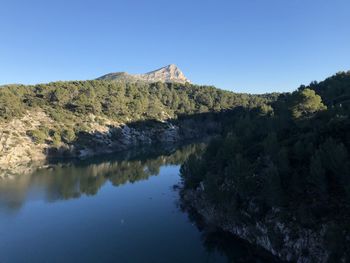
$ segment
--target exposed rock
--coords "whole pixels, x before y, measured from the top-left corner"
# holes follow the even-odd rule
[[[39,160],[45,159],[45,150],[47,146],[46,144],[40,144],[34,145],[33,141],[30,138],[26,133],[29,130],[35,129],[43,123],[47,123],[48,128],[52,123],[52,121],[45,113],[41,112],[32,113],[28,112],[23,118],[19,119],[15,119],[10,122],[0,124],[0,166],[2,167],[11,164],[17,165],[19,163],[26,163]]]
[[[218,123],[207,121],[206,124],[199,127],[195,121],[185,121],[177,120],[174,122],[164,120],[160,121],[145,121],[144,123],[135,125],[122,123],[118,123],[108,119],[103,119],[101,122],[101,117],[97,117],[91,114],[85,118],[84,123],[86,130],[78,133],[73,141],[66,143],[62,141],[54,143],[53,138],[48,135],[41,142],[35,142],[28,134],[29,131],[34,131],[44,127],[45,130],[49,130],[60,124],[55,123],[48,115],[41,111],[33,112],[28,112],[24,117],[14,119],[10,122],[0,124],[0,173],[14,169],[15,171],[20,164],[27,164],[31,162],[43,161],[48,159],[66,157],[72,157],[85,158],[95,155],[122,151],[145,145],[156,144],[163,144],[161,145],[174,144],[183,141],[196,139],[214,135],[211,126],[220,127]],[[214,131],[217,135],[220,129]],[[207,125],[210,129],[205,129]],[[60,128],[64,130],[65,126]]]
[[[163,142],[171,142],[173,143],[179,140],[179,127],[176,126],[170,123],[169,124],[168,128],[163,131],[160,136],[160,141]]]
[[[329,262],[330,256],[332,252],[327,245],[327,231],[333,227],[333,222],[326,222],[312,229],[306,228],[302,226],[291,216],[287,219],[280,216],[280,211],[277,209],[272,210],[265,216],[260,219],[249,217],[249,213],[247,213],[247,220],[241,219],[235,219],[225,213],[206,200],[202,193],[200,187],[196,190],[182,190],[182,199],[185,204],[196,211],[203,217],[207,224],[213,225],[236,236],[252,244],[263,248],[284,261],[303,263],[314,263],[312,262],[324,263]],[[346,262],[347,255],[342,255],[342,260],[339,262]],[[284,218],[283,222],[281,218]]]
[[[183,83],[190,82],[185,76],[181,70],[180,70],[176,65],[172,64],[161,68],[144,74],[138,74],[132,75],[124,72],[109,73],[96,79],[101,80],[116,80],[129,82],[133,82],[142,81],[151,83],[152,82],[170,82]]]
[[[143,80],[149,82],[155,82],[159,81],[164,82],[174,82],[183,83],[190,82],[185,76],[181,70],[176,66],[176,65],[172,64],[165,67],[149,72],[145,74],[137,75],[136,76],[141,78]]]

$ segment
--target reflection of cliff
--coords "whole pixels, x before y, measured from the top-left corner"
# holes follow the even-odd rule
[[[45,166],[45,168],[38,168],[32,167],[27,174],[7,176],[0,179],[0,208],[12,209],[16,209],[22,205],[31,193],[35,195],[44,196],[44,200],[53,201],[61,199],[77,198],[82,195],[95,195],[104,184],[109,181],[115,186],[118,186],[129,182],[133,183],[140,180],[145,180],[151,176],[158,174],[161,166],[170,164],[175,165],[182,164],[187,157],[192,153],[203,149],[206,144],[192,144],[175,149],[171,148],[167,149],[144,149],[136,151],[129,151],[123,154],[108,156],[80,161],[65,163],[59,163],[52,165]]]
[[[236,237],[227,232],[221,230],[213,225],[207,224],[204,218],[183,199],[181,197],[180,202],[180,206],[183,212],[187,213],[189,220],[195,224],[201,234],[201,238],[203,245],[207,251],[211,252],[216,251],[226,256],[228,260],[227,262],[247,262],[256,263],[260,262],[271,263],[276,263],[280,262],[280,261],[264,250],[252,245],[246,241],[242,239]]]
[[[214,204],[208,198],[200,187],[194,190],[185,189],[181,189],[181,197],[180,202],[184,210],[189,213],[190,217],[194,214],[201,219],[201,227],[210,227],[219,229],[227,234],[243,240],[249,243],[254,247],[265,250],[283,262],[311,263],[316,262],[324,263],[333,262],[349,262],[350,254],[348,227],[348,221],[347,217],[342,218],[338,216],[325,220],[320,224],[306,225],[309,215],[305,214],[303,218],[304,222],[301,222],[296,219],[297,212],[290,210],[275,209],[264,215],[252,203],[249,211],[242,209],[233,212],[227,209],[228,206]],[[203,239],[207,238],[204,233]]]

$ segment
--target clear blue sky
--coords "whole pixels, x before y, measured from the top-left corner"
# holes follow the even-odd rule
[[[212,84],[220,88],[241,92],[260,93],[272,91],[290,91],[313,80],[320,80],[339,71],[350,69],[350,0],[182,0],[113,0],[59,0],[0,0],[0,84],[13,83],[32,84],[60,80],[77,80],[92,79],[109,72],[122,71],[133,73],[143,73],[171,63],[176,63],[193,82],[203,84]]]

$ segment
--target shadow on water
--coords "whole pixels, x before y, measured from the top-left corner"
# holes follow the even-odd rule
[[[95,196],[105,184],[109,183],[115,187],[148,179],[152,176],[157,176],[160,172],[161,167],[169,165],[180,165],[192,154],[204,150],[206,146],[204,142],[179,146],[141,148],[121,153],[96,157],[83,160],[74,160],[63,162],[58,161],[37,169],[32,169],[30,173],[9,176],[0,179],[0,212],[11,214],[19,212],[26,202],[32,198],[36,198],[48,202],[55,202],[61,200],[76,199],[85,196]],[[186,213],[190,222],[200,231],[200,242],[208,255],[208,262],[217,262],[211,259],[211,255],[220,254],[230,262],[258,263],[263,262],[277,262],[269,254],[254,247],[241,240],[235,238],[231,235],[204,224],[199,215],[192,211],[186,210],[180,204],[179,213]],[[175,201],[177,205],[179,201],[177,197]]]
[[[32,192],[41,192],[41,198],[47,201],[52,202],[59,200],[65,200],[73,198],[78,198],[83,195],[91,196],[96,195],[103,185],[109,182],[114,186],[119,186],[128,183],[134,183],[141,180],[146,180],[151,176],[159,175],[160,166],[171,165],[179,165],[183,163],[190,154],[204,149],[206,143],[198,143],[189,145],[161,147],[150,147],[140,148],[111,155],[104,155],[96,157],[91,157],[83,160],[75,159],[63,162],[57,160],[42,166],[28,168],[26,174],[14,174],[0,178],[0,209],[13,210],[14,212],[21,207]]]
[[[196,211],[185,203],[183,203],[180,198],[180,209],[188,215],[189,221],[193,223],[197,228],[201,235],[202,243],[208,253],[211,254],[217,252],[223,255],[227,258],[227,263],[239,263],[237,262],[246,263],[283,263],[268,252],[256,246],[251,245],[246,241],[239,238],[214,226],[208,224],[204,221],[202,216]]]

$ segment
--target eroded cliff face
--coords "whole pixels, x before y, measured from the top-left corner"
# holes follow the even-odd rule
[[[208,225],[212,225],[219,228],[266,250],[283,261],[292,262],[305,263],[348,262],[350,257],[349,252],[349,248],[350,236],[340,231],[335,221],[323,222],[319,225],[308,228],[304,227],[290,214],[287,216],[277,209],[271,211],[260,219],[258,219],[248,211],[241,211],[240,216],[229,214],[212,204],[204,197],[202,189],[198,188],[197,190],[182,190],[182,200],[188,209],[193,209],[201,216]],[[344,247],[342,252],[333,250],[335,243],[337,247]],[[338,244],[343,240],[345,244]]]
[[[181,83],[183,84],[191,82],[175,64],[171,64],[166,66],[150,72],[142,74],[129,74],[125,72],[121,72],[111,73],[105,75],[98,78],[98,80],[119,81],[135,82],[140,81],[151,83],[154,82],[177,83]]]
[[[158,121],[146,121],[128,124],[115,122],[108,119],[102,119],[93,115],[88,116],[84,124],[86,126],[85,131],[79,132],[72,141],[68,142],[60,141],[56,143],[54,135],[47,135],[40,141],[34,139],[32,135],[34,131],[43,129],[50,134],[50,129],[55,130],[63,130],[67,127],[58,127],[60,124],[54,122],[48,115],[41,111],[36,112],[29,112],[23,117],[14,119],[8,123],[2,122],[0,126],[0,173],[5,170],[9,171],[13,170],[24,171],[30,169],[26,164],[33,162],[42,162],[51,158],[72,157],[83,158],[95,155],[116,152],[131,149],[138,146],[156,144],[172,144],[187,140],[197,139],[219,133],[221,129],[220,123],[216,122],[208,122],[204,125],[199,126],[196,122],[189,120],[173,122],[164,120]]]
[[[182,83],[191,82],[185,76],[181,70],[175,65],[171,64],[169,65],[161,68],[144,74],[136,75],[138,77],[143,80],[147,82],[155,82],[159,81],[164,82],[173,82]]]

